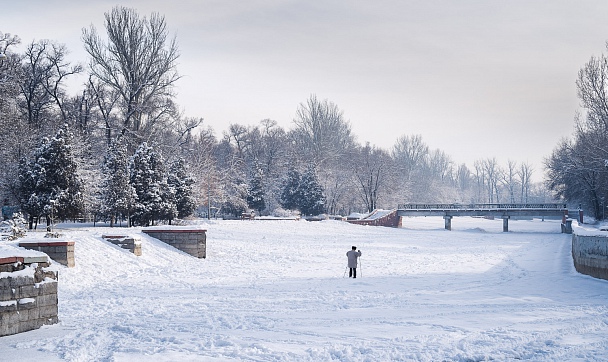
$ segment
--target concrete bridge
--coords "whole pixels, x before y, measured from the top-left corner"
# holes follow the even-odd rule
[[[583,215],[582,210],[578,209],[575,211],[569,212],[566,204],[498,204],[470,204],[466,205],[460,204],[404,204],[398,205],[397,214],[399,217],[406,216],[442,216],[445,221],[445,229],[451,230],[451,222],[453,217],[458,216],[469,216],[501,218],[503,221],[503,231],[508,232],[508,220],[512,217],[524,217],[561,218],[563,226],[562,231],[571,233],[571,220],[569,220],[569,215],[576,217],[581,223]]]

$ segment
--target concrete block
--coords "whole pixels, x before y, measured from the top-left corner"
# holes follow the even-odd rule
[[[58,316],[50,316],[52,317],[43,318],[41,319],[44,325],[50,325],[55,324],[59,322],[59,320]]]
[[[4,336],[19,333],[19,316],[17,310],[12,312],[8,312],[0,314],[0,336]]]
[[[33,309],[25,310],[28,312],[30,320],[31,319],[39,319],[40,317],[40,310],[37,306],[36,308],[31,308]]]
[[[8,280],[9,278],[10,287],[15,288],[21,287],[21,286],[33,284],[33,279],[32,277],[24,276],[20,276],[16,277],[9,277]]]
[[[57,294],[44,294],[46,295],[42,295],[37,298],[37,303],[38,307],[43,307],[57,305],[58,303],[58,299]]]
[[[40,328],[42,324],[40,319],[36,319],[34,320],[29,320],[23,321],[19,323],[18,333],[22,333],[28,331],[29,331]]]
[[[18,312],[19,322],[20,324],[24,322],[26,322],[30,320],[29,310],[27,309],[23,309],[25,310],[19,310]],[[37,312],[37,309],[36,310]]]
[[[58,283],[55,281],[46,281],[37,285],[38,289],[38,295],[53,294],[57,294]]]
[[[36,298],[31,298],[27,297],[29,298],[23,298],[17,299],[17,307],[19,311],[32,309],[33,308],[37,308],[37,305]]]
[[[25,298],[34,298],[38,296],[39,292],[37,288],[36,288],[34,284],[29,284],[31,285],[26,285],[22,286],[17,289],[16,288],[17,294],[16,298],[17,297],[18,299]]]
[[[15,296],[14,288],[8,286],[6,287],[1,287],[0,290],[0,302],[12,300],[16,299]]]
[[[40,318],[48,318],[53,317],[58,315],[58,306],[56,305],[47,305],[49,306],[40,307]]]
[[[12,299],[14,300],[7,300],[0,304],[0,313],[5,314],[3,313],[15,312],[18,310],[17,303],[17,299]]]
[[[0,325],[14,324],[18,324],[19,320],[19,317],[18,310],[15,309],[14,311],[8,311],[1,314],[0,315]]]

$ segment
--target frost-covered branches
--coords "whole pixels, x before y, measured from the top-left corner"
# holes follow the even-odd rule
[[[577,114],[575,118],[575,133],[572,140],[562,140],[554,150],[550,157],[545,160],[547,175],[546,186],[558,196],[570,202],[579,203],[584,207],[592,210],[595,217],[603,217],[605,204],[608,200],[608,170],[605,165],[608,157],[608,57],[603,54],[597,57],[593,57],[580,69],[576,83],[577,91],[583,110],[582,114]]]
[[[167,26],[164,17],[157,13],[152,13],[149,18],[142,17],[133,9],[117,6],[105,15],[105,27],[108,37],[106,42],[97,34],[97,30],[92,26],[88,29],[83,29],[83,39],[86,50],[91,57],[89,67],[92,76],[100,83],[115,91],[119,97],[122,117],[121,133],[141,138],[160,129],[176,115],[175,106],[172,101],[175,82],[179,79],[176,67],[179,55],[176,38],[168,39]]]

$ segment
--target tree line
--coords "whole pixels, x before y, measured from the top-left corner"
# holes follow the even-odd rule
[[[6,202],[19,205],[34,225],[41,219],[65,219],[94,216],[112,223],[127,218],[131,224],[145,225],[186,217],[194,212],[202,216],[235,215],[254,209],[260,214],[285,215],[297,211],[306,215],[368,212],[378,208],[392,208],[403,202],[489,203],[510,202],[545,202],[553,199],[544,184],[531,182],[534,169],[530,164],[512,161],[500,166],[494,157],[479,159],[471,168],[455,162],[444,151],[429,148],[420,135],[401,135],[390,149],[359,143],[341,109],[334,103],[313,94],[296,107],[291,129],[281,128],[275,120],[265,119],[254,125],[231,124],[219,138],[200,118],[184,117],[175,101],[175,87],[180,77],[177,68],[179,51],[175,37],[170,37],[164,17],[155,13],[147,17],[139,15],[136,10],[118,6],[105,14],[104,33],[91,26],[82,30],[83,45],[88,54],[87,65],[66,62],[67,47],[51,40],[32,41],[23,52],[16,52],[21,40],[15,35],[0,32],[0,128],[2,144],[0,151],[0,193]],[[67,81],[78,74],[87,76],[77,95],[67,94]]]

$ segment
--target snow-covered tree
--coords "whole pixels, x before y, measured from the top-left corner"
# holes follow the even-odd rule
[[[370,146],[369,143],[358,151],[357,157],[353,158],[353,162],[352,167],[354,175],[354,180],[359,194],[366,207],[366,211],[370,212],[377,208],[379,200],[388,191],[386,186],[392,166],[392,160],[386,151]]]
[[[34,151],[33,161],[22,163],[20,171],[21,195],[21,208],[29,214],[30,228],[35,220],[42,216],[46,217],[48,227],[53,219],[66,219],[76,217],[83,209],[83,184],[77,173],[77,165],[72,153],[72,136],[67,125],[64,125],[52,139],[43,139],[41,146]]]
[[[325,198],[323,188],[319,182],[314,165],[309,165],[304,173],[300,174],[296,169],[289,169],[283,188],[281,196],[281,204],[285,209],[294,210],[298,210],[305,215],[316,215],[324,212],[325,206]]]
[[[300,193],[299,195],[300,188],[301,176],[299,172],[293,168],[289,168],[286,178],[284,182],[280,199],[280,203],[282,207],[288,210],[294,210],[298,208],[300,201]]]
[[[195,181],[186,168],[185,161],[181,158],[180,158],[171,164],[167,180],[169,187],[173,190],[177,212],[177,217],[182,218],[192,215],[196,207],[196,202],[193,193],[193,185]]]
[[[105,25],[107,40],[102,37],[94,26],[83,30],[82,37],[85,49],[90,56],[89,69],[92,78],[109,91],[115,90],[117,104],[122,112],[121,124],[113,125],[106,130],[110,133],[115,126],[124,135],[131,137],[136,134],[141,137],[172,128],[176,111],[173,88],[179,77],[176,69],[179,53],[176,38],[169,36],[164,16],[158,13],[152,13],[149,17],[141,16],[135,9],[117,6],[105,14]]]
[[[102,166],[102,170],[104,177],[101,190],[102,196],[102,213],[108,217],[110,221],[110,226],[113,226],[119,216],[129,216],[132,207],[136,196],[135,191],[130,183],[129,170],[129,160],[127,152],[127,147],[118,140],[114,140],[108,149]]]
[[[136,198],[133,209],[132,220],[132,224],[148,226],[161,219],[170,220],[174,218],[177,214],[177,209],[174,202],[174,196],[172,191],[167,184],[162,155],[156,151],[145,142],[140,145],[131,159],[130,168],[130,182],[136,193]]]
[[[300,161],[301,166],[312,162],[317,169],[317,175],[330,203],[326,205],[331,213],[348,207],[344,204],[348,201],[347,195],[354,193],[351,186],[350,180],[352,172],[344,167],[352,156],[356,146],[355,137],[352,132],[350,124],[345,118],[342,110],[334,103],[326,99],[321,101],[315,95],[311,95],[306,102],[300,104],[293,122],[295,127],[289,134],[294,150],[295,157]]]
[[[228,139],[224,138],[215,148],[215,157],[219,170],[219,186],[220,190],[219,195],[221,202],[221,209],[222,213],[238,216],[247,209],[247,189],[246,174],[244,171],[244,162],[235,148],[232,147]]]
[[[325,197],[323,188],[319,182],[315,168],[311,164],[302,175],[300,186],[300,203],[299,208],[302,213],[306,215],[317,215],[323,213],[325,209]]]
[[[254,174],[250,182],[248,190],[247,202],[249,207],[256,210],[260,213],[266,207],[263,183],[263,177],[262,172],[259,168]]]
[[[15,53],[14,50],[21,42],[18,36],[13,35],[0,31],[0,54],[5,55],[0,62],[0,157],[2,164],[0,171],[0,199],[8,198],[12,204],[19,200],[19,185],[18,180],[20,160],[35,147],[35,135],[23,121],[18,105],[20,101],[20,82],[22,82],[22,69],[21,65],[22,55]]]

